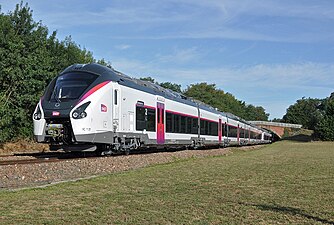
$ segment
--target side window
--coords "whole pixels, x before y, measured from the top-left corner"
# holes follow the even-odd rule
[[[186,133],[186,117],[185,116],[181,116],[181,133]]]
[[[152,109],[145,109],[147,114],[147,123],[146,130],[149,131],[156,131],[156,110]]]
[[[175,113],[166,112],[166,132],[169,133],[180,133],[193,134],[197,134],[198,130],[198,118],[191,117],[180,115],[179,115]]]
[[[156,115],[155,117],[156,111],[157,110],[151,109],[146,108],[138,106],[136,108],[136,130],[141,131],[142,131],[145,129],[148,131],[155,131],[156,129]]]
[[[145,129],[146,128],[145,113],[145,108],[143,107],[138,107],[137,105],[136,110],[136,130],[141,131]]]
[[[237,137],[237,128],[232,126],[229,126],[229,134],[228,132],[229,136],[230,137]]]
[[[180,133],[180,115],[174,115],[174,133]]]
[[[114,90],[114,105],[117,105],[118,103],[118,91],[116,90]]]
[[[214,122],[212,122],[211,125],[211,130],[210,135],[217,136],[218,136],[218,123]]]
[[[187,117],[186,123],[187,125],[187,131],[185,131],[189,134],[193,133],[192,132],[192,118],[191,117]]]
[[[192,133],[191,131],[192,134],[197,134],[198,132],[198,118],[192,118],[192,131],[191,129]]]
[[[172,114],[167,112],[166,115],[166,131],[167,133],[171,133],[172,131]]]

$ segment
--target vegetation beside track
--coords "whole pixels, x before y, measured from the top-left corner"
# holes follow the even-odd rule
[[[169,223],[174,224],[292,224],[334,224],[334,163],[334,142],[305,142],[281,141],[257,150],[243,151],[237,148],[227,156],[212,157],[181,160],[175,162],[81,181],[65,183],[43,188],[20,190],[15,192],[5,191],[0,192],[0,223],[5,224],[30,223],[35,224],[83,223],[104,224],[108,223],[139,224]]]

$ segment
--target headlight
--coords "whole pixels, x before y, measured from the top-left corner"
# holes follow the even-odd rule
[[[80,115],[81,118],[85,118],[87,115],[87,113],[85,112],[81,112]]]
[[[74,111],[72,115],[73,118],[76,119],[79,117],[79,113],[76,111]]]
[[[90,101],[88,102],[83,104],[73,111],[72,116],[73,119],[79,119],[87,117],[87,112],[86,114],[85,110],[91,102]]]

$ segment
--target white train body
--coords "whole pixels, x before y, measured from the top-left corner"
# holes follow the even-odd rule
[[[35,139],[39,142],[49,143],[52,150],[63,149],[70,151],[97,150],[106,152],[129,151],[136,148],[179,146],[195,147],[211,145],[222,146],[234,144],[240,145],[264,143],[270,143],[271,134],[234,116],[220,112],[202,103],[188,99],[179,94],[151,83],[131,78],[106,67],[96,64],[87,65],[74,65],[69,67],[52,81],[37,106],[33,115]]]

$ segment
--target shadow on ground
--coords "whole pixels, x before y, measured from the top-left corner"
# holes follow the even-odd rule
[[[240,203],[240,204],[249,205],[253,206],[261,210],[266,211],[270,211],[277,212],[285,214],[289,214],[295,216],[299,216],[312,220],[326,224],[334,225],[334,221],[329,220],[325,219],[315,216],[309,214],[303,210],[297,208],[280,206],[278,205],[256,204],[244,203]]]
[[[299,135],[296,135],[288,137],[283,138],[282,140],[289,140],[299,142],[309,142],[313,140],[313,139],[312,135],[301,134],[297,134]]]
[[[304,211],[300,209],[291,207],[286,207],[282,206],[272,205],[259,204],[257,205],[252,205],[262,210],[266,210],[271,211],[283,213],[292,215],[296,215],[304,217],[308,219],[310,219],[315,220],[315,221],[334,225],[334,221],[330,221],[319,217],[310,215]]]

